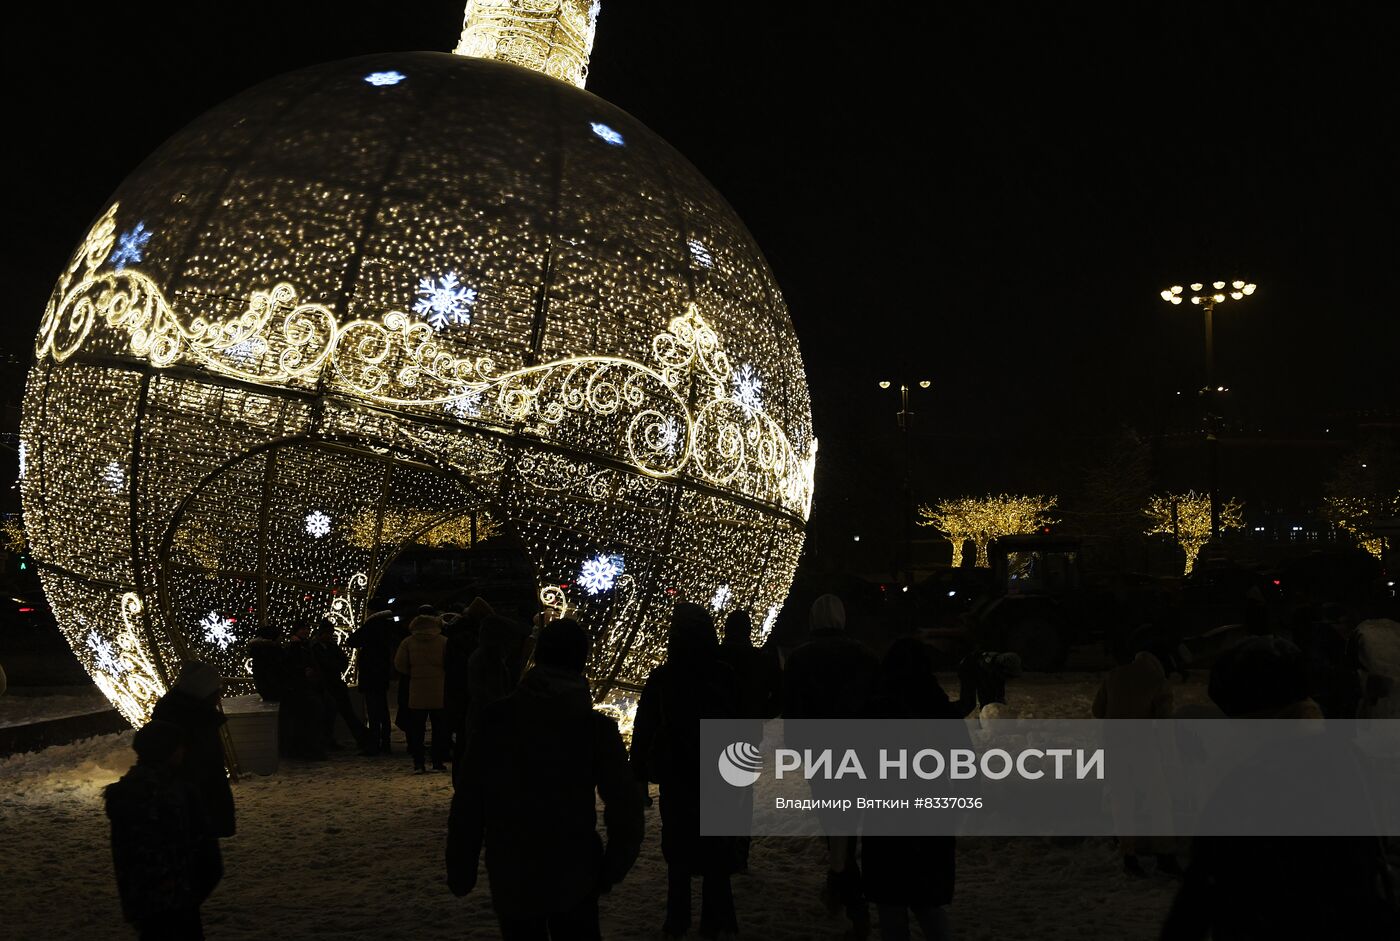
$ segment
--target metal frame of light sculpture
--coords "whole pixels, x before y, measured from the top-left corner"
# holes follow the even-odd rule
[[[395,554],[420,535],[481,513],[521,545],[537,572],[542,607],[579,617],[595,638],[589,670],[599,697],[635,689],[664,651],[664,627],[675,600],[749,608],[762,638],[791,585],[811,504],[816,447],[800,355],[777,287],[743,226],[691,167],[630,117],[585,93],[503,64],[421,52],[369,57],[279,78],[173,139],[105,207],[60,277],[42,319],[24,407],[22,493],[31,552],[60,625],[84,665],[128,718],[139,722],[182,658],[211,659],[235,690],[248,686],[245,645],[255,625],[326,616],[350,630]],[[413,138],[415,148],[382,158],[414,177],[406,198],[382,169],[353,200],[347,176],[389,145],[344,146],[382,125],[401,135],[452,100],[454,121],[471,109],[532,108],[514,122],[485,116],[480,127]],[[425,278],[438,288],[448,272],[455,291],[472,291],[469,315],[435,325],[411,309]],[[228,158],[240,108],[266,121],[263,137],[287,141],[279,161],[262,170],[256,140]],[[608,589],[591,594],[576,583],[581,562],[600,554],[626,558]],[[228,649],[205,641],[197,623],[212,611],[236,626]],[[230,162],[222,183],[207,195],[189,181],[221,158]],[[365,214],[337,240],[326,234],[345,216],[340,191]],[[311,130],[274,112],[306,99]],[[597,138],[591,120],[618,130],[622,146]],[[522,192],[534,192],[539,209],[515,209]],[[528,155],[537,186],[513,155]],[[363,80],[394,72],[394,85]]]

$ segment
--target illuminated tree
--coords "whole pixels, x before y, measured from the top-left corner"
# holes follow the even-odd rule
[[[500,526],[487,515],[479,515],[474,521],[471,516],[459,517],[441,524],[424,534],[416,540],[417,544],[431,548],[447,548],[451,547],[469,549],[500,534]]]
[[[1146,535],[1165,534],[1173,536],[1185,553],[1184,575],[1192,571],[1200,549],[1211,538],[1211,510],[1209,496],[1190,491],[1184,494],[1171,494],[1153,495],[1144,511],[1150,522]],[[1233,500],[1227,500],[1220,507],[1221,529],[1239,528],[1243,526],[1242,505]]]
[[[983,497],[962,497],[946,499],[919,508],[919,525],[936,528],[949,539],[953,547],[952,565],[961,565],[963,543],[969,539],[976,545],[976,565],[988,566],[988,545],[992,540],[1002,536],[1034,532],[1042,526],[1055,522],[1048,514],[1058,503],[1054,496],[1000,494]]]
[[[27,551],[28,545],[22,522],[18,516],[6,514],[0,524],[0,538],[3,542],[4,549],[12,554],[19,555]]]
[[[1326,486],[1325,513],[1332,523],[1353,537],[1359,546],[1379,559],[1384,555],[1385,539],[1374,534],[1372,527],[1379,521],[1393,519],[1400,515],[1400,454],[1388,440],[1378,437],[1364,441],[1344,457]]]

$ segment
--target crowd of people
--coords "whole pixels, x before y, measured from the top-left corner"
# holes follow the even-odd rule
[[[599,938],[599,903],[638,858],[654,784],[667,877],[661,935],[679,939],[696,926],[691,897],[699,879],[699,936],[730,939],[741,931],[731,881],[749,867],[749,839],[701,835],[699,740],[702,718],[744,719],[757,742],[768,718],[957,719],[1006,700],[1006,679],[1019,670],[1015,656],[978,651],[962,661],[957,699],[942,689],[929,648],[916,637],[899,637],[880,657],[848,631],[841,599],[824,594],[811,607],[809,638],[781,659],[773,647],[755,648],[748,613],[733,611],[719,630],[705,607],[679,602],[671,612],[665,657],[640,690],[629,747],[613,718],[595,708],[588,680],[590,635],[566,617],[529,629],[497,614],[481,599],[460,610],[420,609],[405,626],[389,611],[372,616],[349,637],[366,718],[356,712],[343,679],[348,662],[330,622],[294,626],[285,645],[269,630],[250,646],[255,684],[265,699],[278,702],[283,754],[308,761],[324,758],[340,717],[365,755],[390,751],[390,693],[398,684],[393,723],[404,731],[414,772],[453,771],[446,857],[447,885],[458,897],[474,892],[483,851],[491,901],[504,939]],[[192,661],[135,737],[136,766],[106,793],[119,889],[125,914],[147,938],[199,938],[199,906],[222,877],[218,840],[234,833],[234,805],[223,763],[219,677],[212,667]],[[1142,878],[1144,856],[1182,884],[1162,934],[1168,940],[1383,936],[1395,928],[1394,897],[1381,841],[1372,838],[1199,838],[1186,849],[1127,837],[1119,840],[1126,873]],[[875,907],[881,939],[907,939],[914,921],[928,940],[952,937],[947,911],[955,886],[956,848],[954,837],[832,836],[826,837],[826,877],[820,899],[854,939],[871,935]],[[1217,659],[1208,691],[1219,716],[1252,717],[1354,715],[1394,692],[1380,680],[1355,687],[1355,701],[1317,706],[1335,686],[1325,665],[1286,638],[1249,637]],[[1168,675],[1182,668],[1171,651],[1146,643],[1125,651],[1105,678],[1091,711],[1102,718],[1150,718],[1174,715]],[[1339,647],[1331,637],[1315,641],[1346,652],[1359,640],[1348,632]],[[603,833],[598,832],[595,807],[602,799]],[[1176,851],[1189,852],[1184,870]]]

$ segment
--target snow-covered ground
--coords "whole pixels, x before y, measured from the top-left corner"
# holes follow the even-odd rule
[[[24,689],[12,689],[5,695],[0,697],[0,728],[26,725],[74,716],[106,711],[112,708],[110,703],[95,686],[49,689],[38,695],[31,695]]]
[[[451,785],[447,775],[414,776],[400,740],[394,756],[366,758],[344,754],[324,764],[283,764],[276,776],[244,778],[235,785],[240,833],[224,843],[225,879],[204,907],[207,935],[217,939],[386,938],[498,938],[482,876],[478,893],[459,901],[445,887],[442,860]],[[0,904],[7,939],[132,937],[120,919],[100,794],[132,761],[129,731],[0,760]],[[1135,882],[1121,875],[1118,855],[1109,840],[967,839],[959,843],[956,899],[951,909],[957,936],[965,941],[1104,938],[1119,941],[1155,938],[1176,884],[1161,876]],[[817,898],[824,876],[824,852],[816,840],[795,838],[757,838],[752,849],[750,874],[734,878],[742,936],[753,939],[839,939],[845,926],[826,915]],[[666,888],[657,815],[649,810],[647,840],[634,872],[602,902],[604,933],[609,938],[657,938]],[[1099,678],[1091,673],[1017,679],[1010,684],[1011,709],[1043,718],[1085,716]],[[1200,700],[1202,678],[1178,689],[1178,702]]]

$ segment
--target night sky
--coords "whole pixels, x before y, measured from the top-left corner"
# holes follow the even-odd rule
[[[919,493],[1061,488],[1079,450],[1128,424],[1159,444],[1190,432],[1194,416],[1175,392],[1194,390],[1204,377],[1200,310],[1163,304],[1157,293],[1170,284],[1239,277],[1259,283],[1257,296],[1217,315],[1218,365],[1241,425],[1260,435],[1306,438],[1400,406],[1400,326],[1391,278],[1397,255],[1395,17],[1381,6],[1222,4],[1145,11],[1140,4],[967,4],[954,13],[927,10],[935,4],[870,4],[889,18],[863,23],[860,4],[604,0],[588,89],[636,115],[691,159],[740,212],[775,268],[804,347],[822,452],[817,515],[839,529],[866,507],[889,501],[897,481],[893,398],[876,379],[930,379],[934,387],[916,402]],[[458,35],[463,2],[301,4],[160,4],[40,5],[13,26],[5,63],[10,98],[8,247],[2,261],[12,292],[4,349],[25,362],[53,278],[118,183],[163,140],[206,109],[260,80],[313,63],[395,49],[451,50]],[[7,399],[17,400],[22,369],[9,369]],[[853,497],[850,479],[876,482]]]

